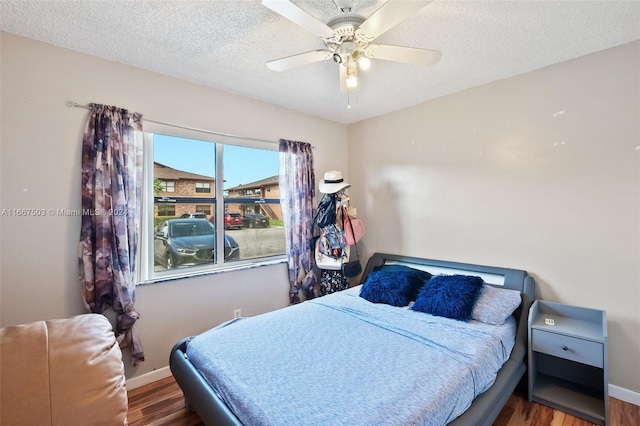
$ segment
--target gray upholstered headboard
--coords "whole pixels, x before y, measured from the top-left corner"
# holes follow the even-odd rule
[[[420,258],[392,254],[376,253],[372,255],[367,264],[360,283],[364,282],[367,276],[375,267],[386,264],[400,264],[429,272],[433,275],[444,274],[459,274],[480,276],[486,283],[498,287],[517,290],[524,293],[525,276],[527,278],[527,272],[523,270],[472,264]]]

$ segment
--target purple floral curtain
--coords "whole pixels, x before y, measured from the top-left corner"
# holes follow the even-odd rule
[[[315,195],[315,180],[312,148],[310,144],[302,142],[290,141],[281,139],[279,145],[280,158],[279,183],[286,241],[290,287],[290,302],[294,304],[300,302],[299,292],[302,289],[307,300],[318,296],[315,274],[312,269],[314,260],[312,243],[313,239],[311,222],[313,213],[313,199]]]
[[[92,313],[103,313],[110,306],[117,314],[116,332],[121,349],[130,348],[134,366],[144,359],[144,353],[134,324],[140,315],[134,310],[137,248],[138,238],[140,198],[142,174],[142,115],[112,106],[92,104],[83,140],[82,157],[82,220],[80,242],[80,279],[84,301]]]

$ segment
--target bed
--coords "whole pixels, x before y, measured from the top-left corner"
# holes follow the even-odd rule
[[[491,425],[525,373],[527,341],[527,314],[535,294],[535,280],[523,270],[376,253],[368,261],[359,285],[346,290],[254,317],[232,320],[196,336],[183,339],[174,346],[170,355],[170,368],[184,395],[187,409],[194,409],[206,425],[304,424],[308,425],[355,424]],[[483,294],[519,292],[519,304],[501,324],[475,320],[481,304],[479,295],[474,307],[472,320],[463,321],[416,311],[423,294],[406,306],[370,302],[361,296],[382,273],[404,268],[419,271],[443,279],[454,277],[481,278]],[[398,283],[405,278],[398,275]]]

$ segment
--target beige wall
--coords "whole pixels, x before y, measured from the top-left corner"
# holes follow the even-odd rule
[[[606,310],[608,318],[610,383],[640,393],[640,199],[640,42],[630,44],[454,94],[398,112],[349,126],[349,161],[351,196],[368,228],[363,244],[367,254],[378,251],[526,269],[536,278],[541,299]]]
[[[1,127],[0,208],[80,209],[80,166],[81,138],[87,115],[87,110],[64,106],[67,101],[82,103],[94,102],[115,105],[142,113],[149,118],[197,128],[272,140],[283,138],[311,142],[316,148],[314,153],[317,170],[346,169],[346,157],[333,155],[347,145],[346,126],[231,94],[139,69],[81,54],[5,33],[0,33],[1,71]],[[147,359],[135,370],[127,366],[127,377],[136,376],[168,365],[169,350],[178,339],[204,330],[232,317],[234,308],[242,308],[243,315],[252,315],[288,305],[288,284],[285,264],[235,272],[230,272],[145,286],[138,288],[136,306],[141,315],[139,327]],[[79,235],[80,217],[5,217],[0,217],[0,325],[4,326],[43,319],[60,318],[84,312],[78,281],[77,250]],[[145,126],[146,130],[170,132],[174,129]],[[197,136],[181,131],[176,136]]]

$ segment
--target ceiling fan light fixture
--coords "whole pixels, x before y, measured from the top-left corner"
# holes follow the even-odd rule
[[[345,81],[347,88],[354,88],[358,86],[358,80],[357,75],[358,69],[356,63],[354,59],[350,57],[345,65],[346,67],[346,77]]]
[[[349,88],[354,88],[358,86],[358,82],[357,77],[354,73],[353,75],[349,75],[346,79],[346,86]]]
[[[358,63],[360,68],[365,71],[369,69],[371,64],[371,63],[370,59],[365,56],[361,55],[358,59]]]

